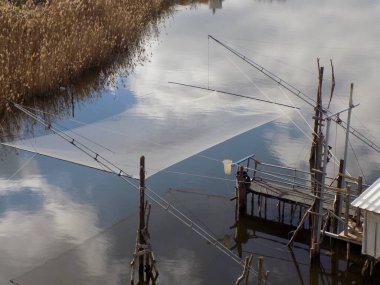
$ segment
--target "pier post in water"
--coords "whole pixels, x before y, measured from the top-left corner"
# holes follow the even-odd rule
[[[237,174],[237,194],[238,212],[238,216],[242,216],[246,215],[247,207],[247,196],[246,185],[244,174],[244,168],[243,166],[239,166]]]
[[[145,227],[145,174],[145,157],[141,155],[140,160],[140,183],[139,192],[140,196],[139,203],[139,243],[140,245],[144,244],[143,230]],[[139,275],[140,279],[144,279],[140,277],[142,277],[144,273],[144,256],[142,255],[140,256],[139,257]],[[142,250],[141,247],[140,250]]]

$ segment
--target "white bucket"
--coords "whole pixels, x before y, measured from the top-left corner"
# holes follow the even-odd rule
[[[224,168],[224,173],[227,175],[231,175],[232,165],[232,160],[228,159],[224,159],[226,160],[223,160]]]

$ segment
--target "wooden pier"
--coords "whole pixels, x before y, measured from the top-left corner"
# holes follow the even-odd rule
[[[235,163],[238,167],[236,185],[236,197],[230,200],[236,200],[236,217],[248,216],[252,216],[256,206],[260,216],[266,217],[267,213],[267,199],[272,199],[278,201],[277,205],[278,211],[278,222],[284,222],[284,217],[285,205],[289,205],[288,208],[291,214],[291,220],[296,222],[298,228],[294,231],[294,240],[300,228],[305,228],[303,224],[308,215],[308,224],[310,230],[316,230],[316,225],[313,221],[313,216],[322,215],[321,227],[318,230],[320,237],[326,236],[347,243],[347,258],[349,258],[350,244],[362,245],[362,229],[360,221],[360,211],[350,205],[351,201],[362,191],[363,186],[361,178],[355,178],[341,175],[335,178],[327,177],[328,185],[319,185],[325,191],[321,205],[322,209],[322,214],[313,210],[314,203],[322,198],[312,193],[311,183],[313,180],[312,173],[282,166],[268,164],[261,162],[252,155]],[[340,215],[335,215],[336,207],[334,204],[337,195],[339,194],[345,204]],[[331,186],[334,181],[338,181],[339,178],[345,179],[348,185],[346,189],[342,189]],[[340,226],[336,230],[332,229],[333,221],[335,219]],[[294,241],[291,238],[289,245]],[[292,222],[290,226],[294,226]]]

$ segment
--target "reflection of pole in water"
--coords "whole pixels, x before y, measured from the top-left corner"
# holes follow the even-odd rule
[[[134,271],[136,258],[138,257],[139,264],[138,269],[139,274],[138,285],[156,284],[156,281],[158,277],[158,272],[155,265],[155,257],[154,257],[150,242],[150,235],[148,229],[151,205],[145,202],[145,160],[144,156],[141,156],[140,161],[140,185],[139,189],[140,193],[139,200],[139,224],[136,238],[136,242],[135,251],[133,255],[133,259],[131,263],[131,284],[134,284]],[[145,273],[145,280],[144,277],[144,271]]]
[[[209,8],[213,10],[213,14],[215,14],[217,8],[218,9],[222,9],[222,1],[224,0],[209,0]]]

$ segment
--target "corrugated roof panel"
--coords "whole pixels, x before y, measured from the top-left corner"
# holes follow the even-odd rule
[[[357,198],[351,203],[354,207],[357,207],[366,210],[374,212],[380,214],[380,178],[378,178],[372,185]]]

